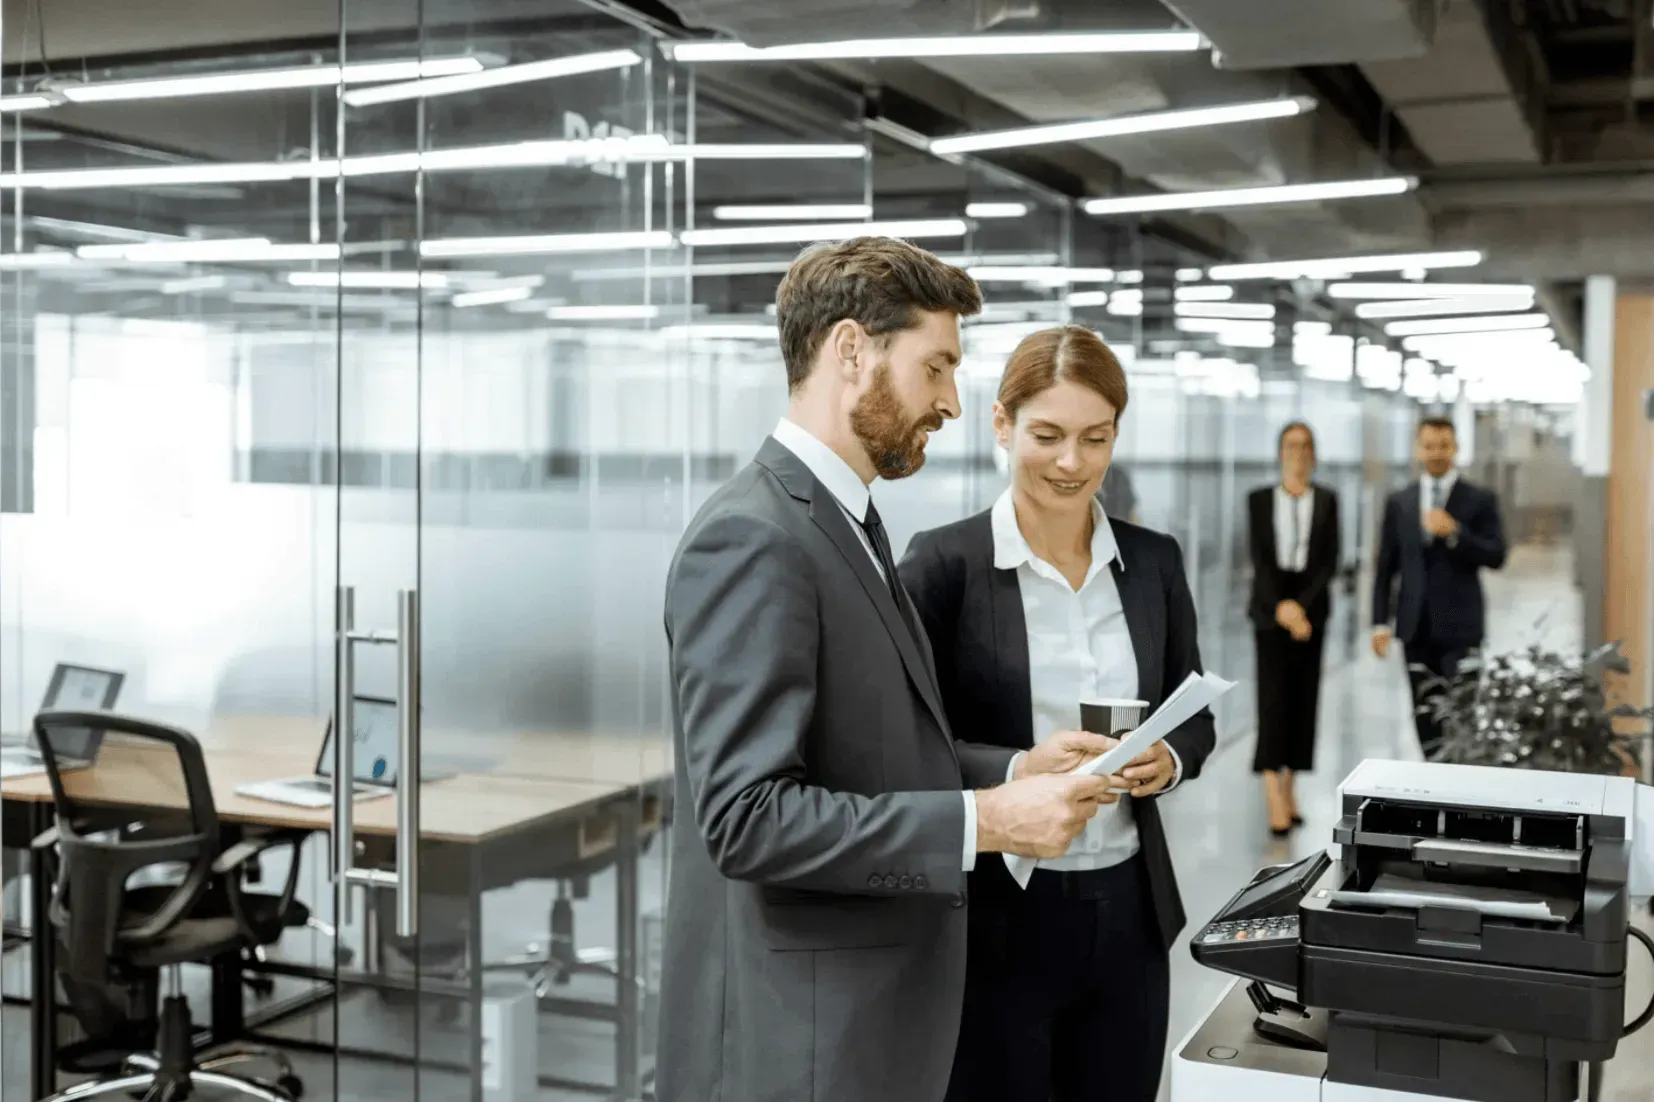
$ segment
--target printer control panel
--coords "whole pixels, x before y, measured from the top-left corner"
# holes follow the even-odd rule
[[[1295,940],[1299,935],[1298,919],[1295,915],[1214,922],[1208,925],[1196,940],[1203,945],[1233,944],[1256,942]]]

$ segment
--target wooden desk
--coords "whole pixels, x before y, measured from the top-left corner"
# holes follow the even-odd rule
[[[616,1094],[623,1098],[636,1096],[639,1043],[637,854],[641,834],[658,824],[671,776],[671,752],[664,740],[596,734],[528,731],[476,739],[449,732],[424,741],[429,756],[440,758],[442,745],[469,749],[483,743],[496,756],[492,768],[421,782],[421,869],[427,884],[449,882],[471,902],[467,927],[473,1071],[481,1068],[480,1033],[475,1030],[482,994],[482,894],[489,888],[539,876],[550,878],[573,863],[615,851],[617,874]],[[200,739],[217,812],[224,823],[330,832],[333,809],[296,807],[240,796],[235,788],[252,781],[313,774],[324,730],[322,722],[308,717],[242,716],[217,719]],[[183,809],[188,804],[175,753],[107,738],[94,767],[64,775],[70,798],[107,806]],[[56,1018],[39,992],[53,990],[55,938],[32,936],[34,1098],[55,1092]],[[390,796],[356,803],[353,822],[369,865],[389,859],[395,834],[395,798]],[[0,781],[0,797],[13,808],[28,809],[30,825],[24,843],[51,824],[52,797],[48,778],[37,776]],[[223,1040],[243,1030],[239,972],[215,984],[213,1026]],[[44,855],[34,855],[31,865],[36,916],[45,916],[50,899]],[[480,1098],[480,1082],[474,1074],[473,1098]]]

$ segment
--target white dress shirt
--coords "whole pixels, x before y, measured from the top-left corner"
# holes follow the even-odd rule
[[[846,461],[807,430],[783,417],[772,433],[775,439],[795,455],[828,491],[853,524],[853,529],[880,577],[888,583],[877,554],[863,525],[871,498],[869,487]],[[974,868],[977,854],[977,811],[974,792],[967,790],[962,793],[965,809],[962,868],[968,872]]]
[[[1444,509],[1447,499],[1457,481],[1457,470],[1450,470],[1447,474],[1438,479],[1426,473],[1420,477],[1420,521],[1424,542],[1428,544],[1435,538],[1424,525],[1431,509]]]
[[[1093,501],[1092,562],[1078,591],[1055,566],[1035,556],[1018,526],[1011,490],[1006,490],[991,508],[995,568],[1016,571],[1026,625],[1034,739],[1040,741],[1059,731],[1080,729],[1080,700],[1110,697],[1135,699],[1140,692],[1138,667],[1112,564],[1124,566],[1112,529],[1100,503]],[[1112,867],[1134,856],[1140,848],[1139,835],[1128,805],[1131,796],[1123,794],[1117,802],[1102,806],[1061,858],[1039,860],[1039,867],[1061,871],[1084,871]],[[1172,750],[1176,773],[1180,777],[1181,766]]]
[[[1306,569],[1309,552],[1310,532],[1313,515],[1314,491],[1312,487],[1296,497],[1287,492],[1283,486],[1277,484],[1274,495],[1274,526],[1277,563],[1281,571],[1300,572]]]

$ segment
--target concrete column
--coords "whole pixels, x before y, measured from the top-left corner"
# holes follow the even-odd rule
[[[1621,294],[1616,301],[1609,469],[1607,477],[1605,600],[1604,605],[1606,638],[1620,641],[1633,669],[1623,688],[1623,699],[1634,704],[1648,702],[1651,691],[1651,669],[1654,665],[1654,519],[1654,428],[1645,415],[1645,395],[1654,385],[1654,295]]]

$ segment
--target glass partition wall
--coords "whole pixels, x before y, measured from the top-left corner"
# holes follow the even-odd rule
[[[1295,415],[1318,428],[1323,477],[1344,492],[1350,561],[1370,547],[1372,497],[1406,456],[1407,403],[1354,374],[1355,351],[1281,307],[1269,329],[1211,327],[1200,303],[1280,307],[1270,287],[1210,287],[1192,259],[1134,223],[1091,219],[1066,197],[987,164],[942,162],[865,126],[861,94],[812,84],[808,111],[787,71],[726,76],[664,61],[653,38],[581,4],[493,5],[474,0],[346,1],[324,19],[296,11],[280,34],[170,55],[54,56],[50,5],[39,37],[5,13],[3,96],[32,95],[46,77],[123,91],[8,101],[0,122],[0,722],[23,732],[61,662],[122,673],[116,710],[182,727],[200,741],[227,834],[300,828],[298,896],[308,913],[249,966],[184,969],[196,1025],[280,1047],[315,1098],[642,1097],[651,1071],[672,756],[661,602],[677,536],[708,494],[749,459],[787,405],[772,305],[779,275],[822,225],[923,223],[914,239],[977,275],[987,309],[965,326],[960,420],[937,436],[922,474],[875,489],[898,551],[915,532],[988,507],[1007,482],[989,416],[1006,356],[1028,332],[1073,320],[1101,331],[1127,366],[1132,396],[1104,499],[1111,514],[1173,533],[1184,548],[1210,666],[1232,676],[1249,672],[1243,493],[1273,477],[1275,432]],[[32,986],[55,962],[37,916],[47,887],[24,844],[48,821],[42,781],[5,781],[6,923],[3,1099],[36,1098],[57,1081],[50,1045],[80,1038],[74,1014],[31,1013]],[[248,784],[354,775],[364,795],[306,808]],[[1252,709],[1237,693],[1222,719],[1225,738],[1244,737]],[[264,857],[258,884],[280,884],[288,858]]]

